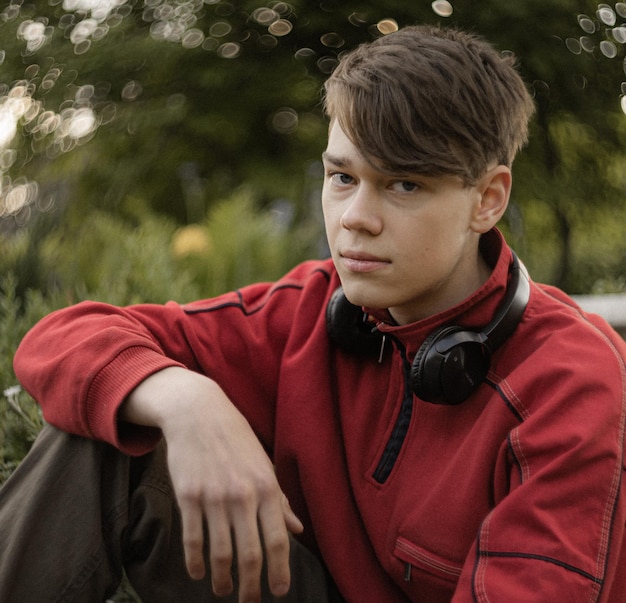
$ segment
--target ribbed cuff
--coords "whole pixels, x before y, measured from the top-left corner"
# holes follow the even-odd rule
[[[126,454],[137,456],[150,452],[159,442],[161,435],[160,430],[153,428],[120,423],[117,416],[120,407],[132,390],[152,374],[165,368],[182,365],[147,347],[138,346],[125,349],[111,362],[98,373],[92,382],[87,395],[86,416],[86,423],[94,438],[108,442]]]

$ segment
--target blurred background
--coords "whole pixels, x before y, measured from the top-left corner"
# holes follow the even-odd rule
[[[0,484],[24,456],[42,424],[38,407],[18,385],[12,369],[14,349],[33,322],[54,309],[88,298],[115,303],[185,301],[213,295],[255,280],[275,279],[300,260],[327,255],[319,204],[322,174],[320,160],[328,128],[320,108],[320,87],[344,51],[408,24],[435,23],[461,27],[486,37],[502,52],[513,53],[538,105],[530,143],[515,163],[513,200],[501,227],[537,281],[552,283],[573,294],[626,293],[626,2],[605,4],[584,0],[435,0],[290,0],[14,0],[0,3],[0,393]],[[126,582],[114,600],[136,601]]]
[[[502,52],[513,53],[538,105],[530,143],[515,164],[513,198],[502,228],[536,280],[555,284],[574,294],[626,292],[626,2],[603,4],[584,0],[435,0],[290,0],[14,0],[0,3],[0,389],[0,482],[27,448],[40,422],[38,410],[17,385],[10,365],[16,345],[35,320],[55,308],[89,298],[120,304],[190,300],[210,296],[254,280],[274,279],[300,260],[327,255],[320,210],[321,163],[327,125],[320,108],[320,87],[343,51],[408,24],[435,23],[461,27],[486,37]]]

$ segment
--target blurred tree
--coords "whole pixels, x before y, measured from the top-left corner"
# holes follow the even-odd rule
[[[619,105],[626,26],[626,3],[607,5],[585,0],[527,0],[523,3],[504,3],[493,0],[441,0],[406,3],[395,0],[294,0],[287,2],[256,0],[51,0],[35,4],[26,0],[7,3],[0,13],[0,171],[3,176],[0,203],[0,230],[33,225],[33,216],[47,211],[39,239],[55,223],[54,216],[66,223],[80,220],[94,208],[135,220],[135,204],[148,206],[185,224],[203,221],[209,207],[245,182],[263,206],[285,197],[295,205],[295,221],[311,216],[319,184],[317,162],[324,143],[326,126],[319,105],[321,84],[342,51],[405,24],[439,22],[475,31],[503,50],[514,52],[537,101],[538,111],[531,144],[517,163],[514,203],[505,226],[515,246],[523,247],[533,274],[573,291],[589,289],[595,281],[620,270],[626,255],[623,243],[616,242],[614,262],[604,262],[602,274],[577,269],[580,256],[596,257],[575,243],[578,235],[610,206],[612,213],[624,207],[624,117]],[[43,285],[34,273],[31,284]]]

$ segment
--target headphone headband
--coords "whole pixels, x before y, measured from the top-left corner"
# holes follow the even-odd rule
[[[498,308],[492,320],[482,331],[485,336],[485,343],[493,352],[503,345],[516,328],[522,317],[529,300],[530,290],[529,275],[527,269],[512,249],[512,263],[509,270],[510,278],[505,299]]]

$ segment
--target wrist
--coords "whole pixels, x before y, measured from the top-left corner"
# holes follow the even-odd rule
[[[198,385],[204,390],[212,385],[216,385],[212,380],[182,367],[167,367],[149,376],[136,387],[128,396],[120,408],[117,417],[122,421],[134,424],[159,428],[163,430],[173,419],[189,413],[190,407],[198,401]]]

